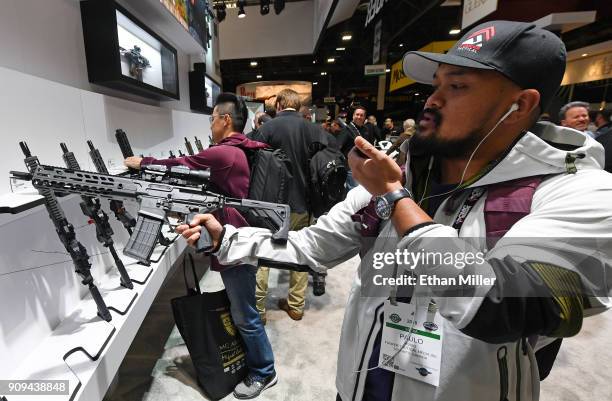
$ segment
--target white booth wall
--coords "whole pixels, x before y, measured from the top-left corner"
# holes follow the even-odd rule
[[[17,143],[23,139],[43,164],[64,165],[59,144],[64,141],[75,154],[82,168],[93,170],[86,143],[90,138],[100,150],[107,163],[120,165],[122,157],[114,136],[115,129],[121,128],[126,131],[136,154],[167,156],[168,149],[184,148],[184,136],[192,141],[195,134],[206,145],[210,129],[207,115],[189,112],[188,76],[190,56],[177,48],[180,85],[180,101],[157,101],[90,84],[88,80],[79,4],[79,0],[3,0],[0,6],[0,129],[2,155],[0,159],[0,194],[10,192],[9,170],[25,171],[24,157]],[[38,207],[18,215],[0,214],[0,362],[0,377],[7,377],[28,353],[65,318],[75,311],[88,289],[81,285],[43,207]],[[94,226],[88,225],[80,210],[77,196],[67,196],[61,202],[81,241],[86,247],[94,265],[92,271],[95,279],[109,271],[113,260],[96,240]],[[124,229],[111,217],[119,249],[128,237]],[[109,213],[107,202],[103,202],[105,210]]]

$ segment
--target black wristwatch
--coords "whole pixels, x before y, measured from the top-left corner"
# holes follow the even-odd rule
[[[396,202],[404,198],[413,198],[411,192],[403,187],[399,189],[385,194],[380,196],[375,197],[375,209],[377,216],[383,220],[388,220],[391,216],[393,212]]]

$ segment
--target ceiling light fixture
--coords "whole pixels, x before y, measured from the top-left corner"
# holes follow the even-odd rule
[[[257,79],[261,79],[262,77],[262,75],[257,75]]]
[[[313,85],[318,85],[318,82],[314,81],[316,82],[313,82]]]
[[[344,34],[342,37],[342,41],[350,41],[352,39],[352,35],[350,34]]]
[[[580,56],[584,57],[588,56],[588,53],[584,53]]]
[[[336,48],[336,51],[344,51],[346,50],[345,47],[340,47]]]
[[[402,43],[400,43],[399,46],[401,48],[405,45]]]
[[[327,75],[327,72],[321,72],[321,76],[323,76]]]
[[[386,69],[386,73],[389,73],[391,70],[390,69]]]
[[[329,63],[333,63],[335,62],[335,58],[328,58],[327,61]]]
[[[461,30],[457,28],[454,28],[449,31],[450,36],[451,35],[455,35],[460,33],[461,31]]]
[[[285,6],[285,0],[274,0],[274,8],[275,12],[277,15],[281,13],[284,10]]]
[[[250,64],[251,67],[254,67],[258,66],[258,62],[256,61],[251,61]]]
[[[260,5],[260,11],[261,15],[267,15],[270,11],[270,0],[261,0]]]

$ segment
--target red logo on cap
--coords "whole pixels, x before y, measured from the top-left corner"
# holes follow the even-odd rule
[[[473,33],[457,48],[464,49],[476,52],[479,52],[482,47],[483,43],[489,40],[494,37],[495,33],[495,27],[491,26],[480,30]]]

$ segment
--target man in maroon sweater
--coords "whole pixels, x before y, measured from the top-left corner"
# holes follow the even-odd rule
[[[160,160],[150,157],[130,157],[125,160],[125,166],[138,169],[142,166],[150,164],[159,164],[169,166],[182,165],[199,170],[211,168],[211,183],[215,191],[231,197],[244,198],[248,197],[250,171],[245,151],[267,147],[266,144],[248,139],[242,133],[248,114],[245,103],[230,92],[218,95],[217,102],[210,117],[212,137],[215,144],[193,156],[189,156]],[[255,294],[257,267],[249,265],[221,266],[215,257],[211,255],[211,269],[220,272],[231,304],[231,315],[245,343],[247,364],[249,368],[249,375],[234,389],[234,396],[239,399],[249,399],[257,397],[262,391],[276,384],[277,380],[272,349],[256,307]],[[248,225],[242,215],[234,208],[225,208],[214,213],[219,221],[239,227]]]

